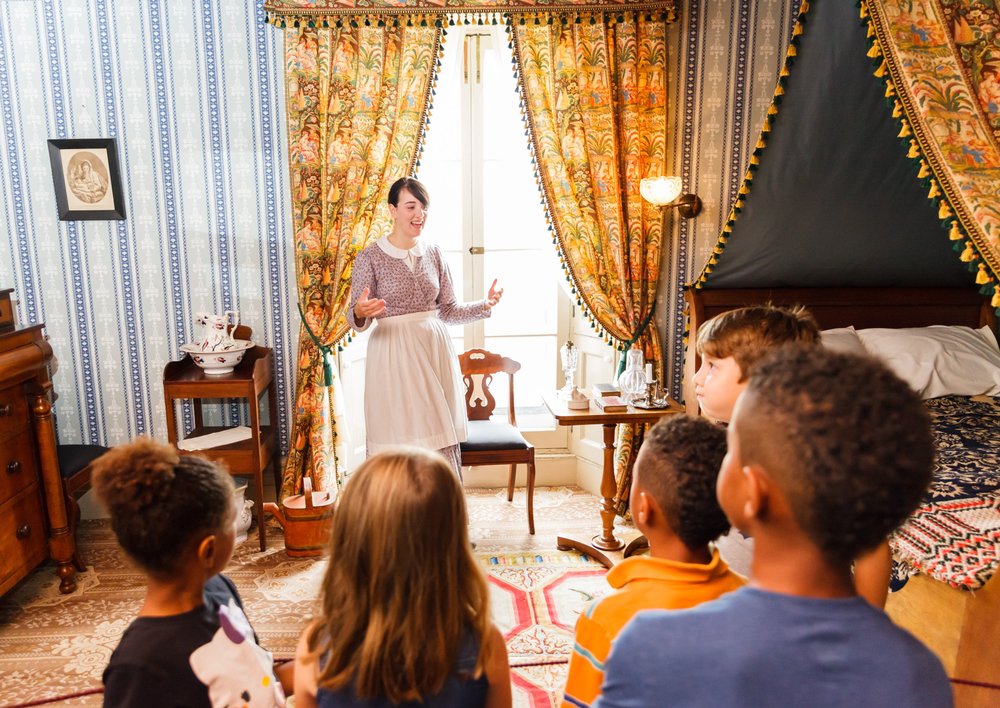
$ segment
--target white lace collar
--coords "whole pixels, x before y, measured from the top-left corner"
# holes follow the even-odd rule
[[[394,245],[389,241],[388,236],[383,236],[376,241],[377,245],[388,255],[397,259],[406,260],[413,257],[420,257],[424,255],[426,250],[426,245],[422,240],[418,240],[416,244],[410,249],[402,249]]]

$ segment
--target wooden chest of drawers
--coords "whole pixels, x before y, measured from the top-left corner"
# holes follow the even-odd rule
[[[0,594],[6,592],[40,563],[50,556],[58,563],[61,592],[72,592],[76,586],[71,561],[75,550],[72,536],[69,532],[56,451],[49,398],[50,381],[47,366],[53,352],[42,334],[42,324],[20,329],[0,330]]]

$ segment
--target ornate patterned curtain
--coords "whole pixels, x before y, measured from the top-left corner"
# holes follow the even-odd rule
[[[432,77],[441,42],[441,28],[430,26],[381,26],[347,22],[340,26],[285,29],[285,57],[290,167],[299,303],[303,324],[300,330],[294,430],[283,476],[281,496],[295,493],[304,474],[312,475],[315,489],[333,489],[341,480],[337,451],[337,414],[341,408],[340,391],[333,378],[331,349],[348,331],[346,316],[352,259],[367,242],[388,230],[388,212],[377,207],[385,202],[389,186],[397,177],[412,174],[425,118]]]
[[[630,13],[626,16],[606,16],[603,21],[512,22],[515,53],[540,179],[565,268],[571,277],[576,294],[590,321],[609,340],[624,350],[636,343],[644,349],[645,357],[659,365],[662,359],[657,327],[651,326],[659,280],[663,222],[661,213],[640,198],[639,183],[643,177],[666,174],[666,22]],[[619,513],[626,508],[633,459],[641,433],[639,426],[620,426],[618,433],[617,457]]]
[[[978,0],[958,3],[939,0],[861,0],[861,17],[868,20],[876,75],[885,79],[886,93],[901,124],[899,137],[909,143],[909,156],[920,164],[919,177],[928,188],[928,198],[937,202],[939,216],[962,259],[976,272],[976,280],[985,294],[992,295],[992,305],[1000,310],[1000,116],[1000,10],[995,3]]]

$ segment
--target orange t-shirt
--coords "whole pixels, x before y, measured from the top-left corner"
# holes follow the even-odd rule
[[[576,624],[574,649],[571,656],[562,707],[588,706],[599,696],[604,674],[604,666],[613,640],[637,612],[648,609],[685,609],[712,600],[745,584],[745,580],[730,570],[714,548],[709,564],[687,564],[646,556],[629,558],[610,570],[606,577],[609,584],[617,591],[594,602],[581,614]]]

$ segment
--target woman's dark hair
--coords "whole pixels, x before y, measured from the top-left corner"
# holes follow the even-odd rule
[[[233,484],[229,475],[213,463],[203,458],[180,454],[174,447],[140,437],[131,443],[115,447],[93,463],[93,482],[97,495],[110,513],[113,531],[126,554],[147,572],[160,575],[177,571],[190,544],[220,529],[230,520],[233,509]]]
[[[409,177],[403,177],[394,182],[390,188],[388,196],[388,203],[393,206],[398,206],[400,192],[405,189],[409,192],[422,204],[425,209],[429,207],[429,194],[425,186],[415,178]]]

